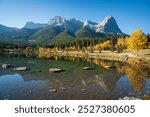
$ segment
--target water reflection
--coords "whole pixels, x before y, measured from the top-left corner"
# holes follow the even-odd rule
[[[130,83],[137,91],[141,91],[146,84],[146,80],[149,76],[150,74],[149,70],[150,71],[149,67],[144,65],[134,64],[127,64],[127,65],[120,67],[117,68],[117,71],[121,73],[129,75],[128,76],[128,80],[129,78]]]
[[[120,62],[115,61],[101,60],[93,60],[94,63],[100,66],[103,66],[105,69],[106,67],[105,66],[116,66],[116,72],[120,73],[121,74],[123,75],[121,76],[126,76],[127,74],[126,81],[127,79],[131,82],[128,83],[131,84],[131,85],[135,90],[139,92],[143,90],[144,87],[145,89],[146,84],[150,81],[146,79],[150,78],[150,67],[146,65],[131,63],[129,64],[125,63],[127,64]],[[110,71],[111,70],[113,69],[109,69],[107,68]]]
[[[37,99],[39,99],[40,96],[39,93],[43,91],[45,92],[47,88],[47,85],[42,81],[38,80],[34,81],[36,80],[25,81],[21,75],[19,74],[13,74],[11,75],[6,75],[0,76],[0,99],[33,99],[37,96],[39,96]],[[38,90],[39,92],[37,92]]]
[[[103,60],[96,60],[92,59],[68,57],[52,57],[49,59],[30,58],[20,57],[0,57],[0,64],[4,63],[8,63],[17,66],[26,66],[30,68],[30,71],[20,72],[17,73],[11,70],[11,68],[5,69],[0,68],[0,73],[4,75],[0,75],[0,99],[118,99],[118,98],[131,95],[137,97],[141,97],[145,95],[149,95],[150,85],[150,71],[148,66],[135,64],[128,64],[117,61]],[[62,68],[66,70],[61,73],[52,73],[48,72],[49,68],[53,68],[51,67]],[[90,70],[83,70],[84,66],[90,66],[96,69]],[[50,92],[51,89],[55,89],[55,92]],[[113,68],[109,68],[105,66],[114,66]],[[36,71],[42,71],[40,72],[34,72]],[[7,75],[11,73],[13,75]]]

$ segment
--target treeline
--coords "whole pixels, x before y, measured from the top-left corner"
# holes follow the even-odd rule
[[[129,49],[137,50],[137,56],[138,54],[139,49],[150,49],[150,34],[144,34],[141,29],[137,29],[137,30],[129,35],[119,36],[114,36],[102,38],[96,38],[86,39],[82,39],[67,43],[63,44],[58,44],[54,45],[51,47],[40,47],[39,50],[40,56],[42,56],[46,57],[55,52],[60,51],[66,51],[66,52],[70,51],[74,51],[91,52],[99,52],[99,53],[103,50],[109,50],[113,51],[122,52],[124,50]]]
[[[140,49],[150,49],[150,34],[144,34],[141,29],[137,29],[137,30],[129,35],[115,36],[109,36],[104,38],[96,37],[85,39],[75,39],[74,41],[63,43],[54,43],[56,44],[44,43],[46,44],[40,43],[36,44],[30,43],[27,41],[6,41],[0,42],[0,48],[2,48],[1,50],[5,48],[10,49],[8,48],[13,49],[17,48],[25,50],[25,52],[30,53],[36,49],[37,51],[37,48],[42,55],[42,53],[44,54],[45,52],[45,55],[50,54],[53,52],[62,51],[70,51],[95,52],[95,51],[100,52],[103,50],[109,50],[114,51],[121,52],[126,49],[136,49],[138,53],[139,48]]]
[[[126,49],[137,49],[135,50],[144,49],[150,49],[150,34],[144,34],[141,29],[137,29],[136,31],[127,36],[128,35],[118,36],[112,36],[103,38],[99,38],[83,39],[76,40],[76,41],[63,44],[58,44],[54,45],[51,47],[49,48],[53,48],[59,50],[68,50],[72,51],[77,50],[99,50],[97,51],[106,50],[113,50],[111,51],[118,50],[116,51],[121,52]]]

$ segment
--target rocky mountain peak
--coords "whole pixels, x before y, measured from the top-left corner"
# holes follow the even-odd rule
[[[55,16],[55,17],[50,19],[48,23],[50,25],[56,25],[63,24],[64,23],[66,19],[63,17],[59,16]]]
[[[114,18],[111,16],[107,16],[105,19],[96,26],[96,31],[99,32],[103,32],[113,34],[122,34],[122,33],[117,24],[115,18]]]

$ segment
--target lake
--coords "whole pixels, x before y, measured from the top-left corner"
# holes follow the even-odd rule
[[[115,100],[126,96],[130,96],[139,98],[143,98],[144,95],[150,95],[150,71],[149,67],[142,65],[133,65],[117,61],[104,60],[86,59],[67,57],[55,57],[48,59],[43,59],[32,57],[27,58],[23,56],[0,56],[0,65],[5,63],[10,64],[17,67],[22,66],[26,66],[31,70],[25,71],[13,71],[13,67],[7,68],[5,69],[0,66],[0,99],[2,100],[6,99],[11,100],[56,100],[60,99],[64,100],[69,99],[74,100],[78,99],[101,100]],[[65,72],[55,73],[49,72],[49,68],[63,68]],[[83,67],[87,67],[87,66],[95,69],[83,70]],[[108,68],[105,66],[118,66],[115,68]]]

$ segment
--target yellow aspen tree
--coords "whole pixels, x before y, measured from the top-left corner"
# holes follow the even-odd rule
[[[101,48],[105,50],[110,50],[112,47],[112,42],[109,40],[106,41],[101,44]]]
[[[126,38],[124,37],[120,37],[120,39],[119,37],[115,46],[116,49],[120,52],[127,48]]]
[[[134,32],[133,32],[127,40],[128,45],[128,49],[136,49],[137,51],[137,56],[138,54],[139,49],[141,49],[145,48],[145,47],[148,40],[146,35],[143,33],[141,29],[138,29]]]

